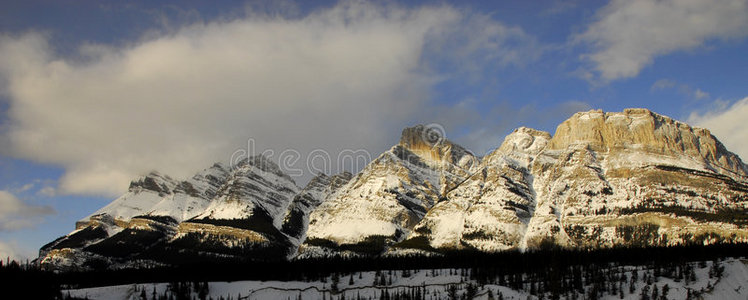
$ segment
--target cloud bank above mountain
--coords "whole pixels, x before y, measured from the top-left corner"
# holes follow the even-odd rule
[[[133,177],[154,169],[179,177],[185,177],[215,161],[227,161],[234,149],[246,147],[248,139],[255,139],[258,149],[294,149],[304,154],[319,148],[335,154],[343,149],[367,149],[376,155],[387,147],[402,127],[409,124],[414,117],[429,114],[429,92],[443,77],[439,66],[449,66],[449,72],[470,75],[477,66],[498,68],[532,59],[535,40],[520,29],[501,24],[484,15],[447,6],[426,6],[414,8],[350,1],[303,16],[270,15],[254,12],[240,18],[190,24],[174,29],[150,32],[140,40],[119,45],[84,44],[73,54],[59,54],[52,44],[50,34],[36,32],[0,37],[0,92],[9,99],[8,119],[1,129],[5,155],[63,167],[66,171],[60,179],[60,191],[64,193],[116,195],[124,191]]]

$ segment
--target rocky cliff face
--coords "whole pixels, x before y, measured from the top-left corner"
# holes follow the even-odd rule
[[[667,245],[720,240],[746,241],[746,212],[747,208],[745,166],[737,155],[727,151],[721,143],[705,129],[695,128],[644,109],[630,109],[620,113],[604,113],[597,111],[578,113],[560,125],[548,147],[533,164],[538,205],[534,219],[525,238],[529,246],[536,245],[547,239],[562,245],[590,247],[621,245]],[[549,230],[557,232],[551,236]]]
[[[695,128],[643,109],[632,109],[619,113],[605,113],[598,111],[578,113],[559,126],[555,135],[526,128],[517,129],[507,137],[502,145],[483,159],[480,170],[446,196],[448,200],[435,206],[415,228],[415,233],[398,246],[433,251],[452,249],[475,249],[486,251],[518,248],[523,249],[555,245],[565,247],[609,247],[617,245],[667,245],[724,241],[746,241],[748,223],[745,166],[736,155],[726,150],[707,130]]]
[[[516,130],[508,136],[498,149],[484,157],[477,169],[473,174],[446,195],[446,200],[436,205],[415,228],[414,234],[397,246],[397,250],[412,248],[429,251],[457,249],[476,249],[484,251],[496,251],[515,248],[521,243],[525,232],[534,210],[535,198],[532,175],[529,171],[530,164],[549,142],[551,134],[523,127]]]
[[[550,143],[549,150],[560,150],[567,149],[575,144],[589,145],[590,150],[597,152],[607,152],[627,154],[633,152],[644,154],[652,154],[652,159],[638,159],[637,161],[651,162],[659,156],[665,156],[671,159],[678,159],[691,160],[690,164],[700,164],[700,167],[720,174],[744,176],[748,175],[748,170],[738,156],[730,152],[706,129],[692,127],[684,123],[654,113],[645,109],[627,109],[619,113],[606,113],[599,110],[577,113],[557,127],[556,133]]]
[[[617,113],[594,111],[577,113],[557,127],[555,135],[524,127],[509,134],[498,148],[481,159],[441,136],[437,128],[420,125],[403,130],[400,142],[374,160],[358,174],[319,175],[301,189],[272,162],[258,155],[231,169],[218,163],[188,180],[180,182],[155,172],[132,182],[129,192],[78,223],[74,232],[41,248],[41,263],[54,267],[86,267],[102,261],[133,267],[141,263],[179,263],[173,257],[212,259],[283,259],[332,255],[385,255],[466,250],[493,251],[547,247],[595,248],[599,247],[669,245],[728,241],[748,242],[748,181],[746,165],[707,131],[639,108]]]
[[[326,201],[311,213],[307,239],[300,249],[301,256],[313,256],[338,251],[368,254],[378,254],[408,236],[413,228],[434,205],[446,196],[447,191],[455,187],[473,172],[478,164],[478,159],[463,148],[450,142],[424,126],[417,126],[403,130],[400,143],[378,157]]]

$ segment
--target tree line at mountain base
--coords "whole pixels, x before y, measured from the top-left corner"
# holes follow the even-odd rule
[[[104,270],[81,272],[66,272],[56,273],[42,270],[32,264],[20,264],[13,262],[0,263],[0,281],[9,293],[17,292],[27,298],[49,299],[62,298],[61,289],[94,287],[138,283],[165,282],[204,282],[254,280],[309,281],[325,280],[332,275],[347,274],[364,271],[393,270],[464,269],[469,270],[470,278],[481,284],[492,283],[522,290],[532,291],[533,287],[527,282],[537,282],[536,290],[542,287],[543,291],[560,294],[575,290],[579,292],[581,278],[586,282],[602,281],[594,285],[601,289],[613,289],[610,283],[621,278],[608,278],[605,271],[621,266],[647,266],[662,273],[677,272],[677,277],[690,277],[686,263],[693,262],[713,261],[728,257],[745,257],[748,253],[748,244],[739,243],[704,245],[638,248],[620,248],[589,250],[572,250],[555,248],[525,252],[513,251],[494,253],[468,252],[463,251],[443,254],[439,256],[423,256],[413,255],[394,257],[379,256],[373,257],[334,257],[302,259],[285,262],[228,262],[183,264],[169,267],[157,267],[140,269]]]

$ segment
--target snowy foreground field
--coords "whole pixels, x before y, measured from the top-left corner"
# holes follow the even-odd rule
[[[63,296],[87,299],[175,299],[177,294],[188,295],[189,299],[264,299],[468,299],[552,299],[550,293],[543,291],[542,283],[536,283],[523,277],[521,287],[515,288],[497,284],[482,284],[470,279],[469,269],[438,269],[432,270],[361,272],[334,275],[315,282],[292,281],[288,282],[268,281],[210,282],[206,285],[202,283],[154,283],[125,285],[80,289],[63,290]],[[594,294],[603,299],[726,299],[748,299],[748,261],[730,258],[717,262],[690,263],[692,272],[687,276],[667,276],[647,267],[638,266],[613,267],[604,272],[608,278],[603,286],[590,284],[591,278],[583,278],[583,288],[560,294],[560,299],[589,299]]]

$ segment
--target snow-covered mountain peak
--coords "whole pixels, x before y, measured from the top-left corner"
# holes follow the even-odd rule
[[[196,174],[193,178],[196,177],[200,177],[215,176],[218,174],[226,174],[230,171],[230,167],[220,162],[215,162],[212,166],[201,171]]]
[[[507,135],[499,149],[503,153],[507,153],[518,152],[533,155],[537,154],[546,147],[548,143],[551,139],[551,135],[547,132],[525,127],[521,127],[514,130],[511,134]]]
[[[231,172],[206,211],[196,218],[221,219],[246,219],[256,212],[256,208],[260,208],[272,218],[274,219],[275,225],[279,225],[285,211],[294,195],[300,190],[291,177],[281,171],[277,165],[269,159],[261,155],[252,157],[237,165]]]
[[[310,213],[309,217],[308,238],[300,249],[301,256],[322,254],[336,247],[352,247],[359,250],[353,251],[377,253],[384,251],[390,245],[403,239],[436,203],[445,199],[447,193],[479,169],[480,160],[462,147],[445,139],[438,126],[429,126],[419,125],[404,129],[399,143],[375,159],[347,183]]]
[[[135,193],[145,190],[151,191],[163,196],[167,194],[171,194],[173,189],[179,183],[167,175],[164,175],[156,171],[152,171],[147,175],[141,177],[131,182],[128,190]]]
[[[253,167],[263,172],[272,174],[278,177],[282,177],[286,180],[293,182],[295,186],[295,181],[288,175],[282,171],[280,167],[272,160],[262,154],[259,154],[245,159],[236,164],[235,169],[249,168]]]
[[[463,168],[470,168],[478,164],[478,159],[472,153],[461,146],[453,143],[445,138],[445,134],[439,126],[417,125],[403,129],[400,141],[398,145],[421,158],[426,163],[433,167],[445,164],[449,164],[456,165]]]
[[[193,197],[197,197],[205,199],[210,199],[214,197],[221,185],[225,183],[230,173],[230,169],[226,166],[220,163],[215,163],[214,165],[199,172],[191,178],[179,183],[174,190],[175,193],[182,193],[187,194]]]
[[[355,176],[346,172],[334,176],[318,174],[302,190],[276,163],[259,154],[230,167],[218,163],[181,182],[155,171],[134,181],[126,194],[77,223],[77,230],[44,248],[41,256],[55,257],[54,250],[75,249],[85,260],[87,255],[116,256],[124,244],[132,257],[150,248],[180,256],[208,254],[280,258],[328,255],[389,254],[462,250],[495,251],[510,249],[531,249],[550,245],[585,248],[748,241],[748,179],[745,164],[707,131],[643,109],[629,109],[612,113],[599,110],[577,113],[557,127],[555,135],[522,126],[507,136],[499,148],[481,159],[445,138],[439,125],[420,125],[404,129],[399,143],[377,157]]]

